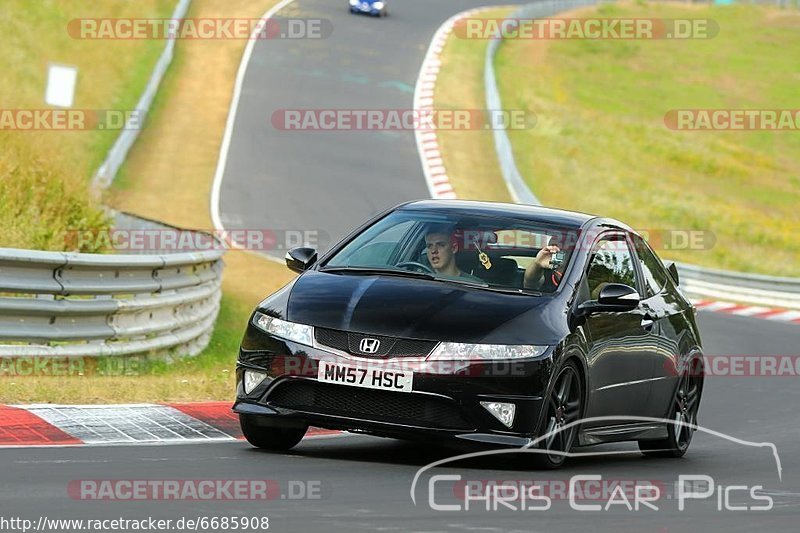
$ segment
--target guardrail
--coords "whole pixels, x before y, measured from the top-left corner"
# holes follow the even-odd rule
[[[800,279],[741,273],[706,268],[680,263],[678,267],[682,289],[690,298],[727,300],[771,307],[784,307],[790,309],[800,309]],[[493,130],[496,151],[502,175],[514,202],[541,205],[523,178],[515,162],[512,144],[505,129],[500,128]],[[525,5],[513,12],[507,19],[526,19],[546,17],[574,8],[601,3],[597,0],[550,0]],[[503,109],[494,68],[494,60],[502,40],[498,38],[490,41],[487,46],[484,73],[487,109]]]
[[[129,120],[109,151],[105,159],[93,177],[92,184],[94,188],[106,188],[111,184],[123,163],[130,149],[138,138],[139,132],[139,127],[129,127]],[[143,123],[151,106],[164,75],[172,61],[174,55],[175,39],[168,38],[163,51],[154,68],[144,91],[136,105],[134,116],[139,123]],[[180,19],[184,18],[192,0],[179,0],[172,15],[171,19]]]
[[[739,302],[770,307],[780,307],[800,310],[800,279],[785,277],[776,277],[703,268],[688,264],[676,263],[679,273],[681,287],[687,295],[694,298],[705,299],[731,300]]]
[[[31,356],[73,356],[80,357],[169,354],[196,355],[207,345],[218,312],[221,295],[222,259],[223,249],[195,252],[140,255],[113,255],[53,252],[0,248],[0,357]]]

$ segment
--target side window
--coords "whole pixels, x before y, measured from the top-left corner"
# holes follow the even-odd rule
[[[660,292],[662,288],[666,285],[668,273],[659,259],[642,238],[633,234],[632,237],[636,250],[643,275],[646,292],[645,298],[648,298]]]
[[[375,266],[382,267],[387,266],[392,255],[396,252],[401,240],[414,225],[414,221],[408,220],[388,227],[374,226],[365,232],[358,246],[351,250],[345,249],[339,256],[327,264],[330,266]]]
[[[620,283],[636,288],[636,275],[632,256],[626,240],[623,236],[610,236],[602,238],[594,245],[586,278],[589,299],[597,299],[603,286],[609,283]]]

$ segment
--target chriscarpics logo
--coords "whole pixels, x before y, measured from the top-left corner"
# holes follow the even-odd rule
[[[411,483],[410,496],[415,506],[425,506],[434,511],[444,513],[522,512],[531,513],[618,513],[629,514],[650,513],[735,512],[768,513],[776,507],[776,495],[786,494],[774,487],[782,481],[782,467],[777,448],[772,442],[753,442],[712,430],[684,420],[629,416],[584,418],[546,432],[519,448],[499,449],[462,454],[436,461],[419,468]],[[571,431],[571,427],[590,427],[612,423],[631,424],[643,427],[673,427],[675,432],[689,431],[702,436],[705,442],[716,449],[735,450],[738,460],[746,460],[750,468],[747,473],[723,463],[729,454],[710,455],[706,453],[702,458],[667,469],[654,467],[652,461],[633,461],[631,456],[640,453],[626,449],[574,448],[566,453],[546,447],[558,433]],[[560,470],[540,470],[529,468],[542,455],[557,455],[569,457],[579,467]],[[491,476],[486,475],[488,462],[493,463]],[[650,450],[652,456],[660,450]],[[469,468],[477,463],[481,468]]]

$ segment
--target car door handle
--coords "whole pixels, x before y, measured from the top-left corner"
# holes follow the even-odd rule
[[[652,330],[653,327],[655,322],[655,319],[649,315],[645,315],[642,319],[641,324],[642,328],[648,331]]]

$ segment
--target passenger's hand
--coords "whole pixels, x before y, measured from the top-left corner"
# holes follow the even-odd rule
[[[545,247],[540,250],[536,256],[535,260],[535,264],[541,268],[546,269],[551,269],[551,259],[554,254],[560,251],[560,248],[556,245],[551,245]]]

